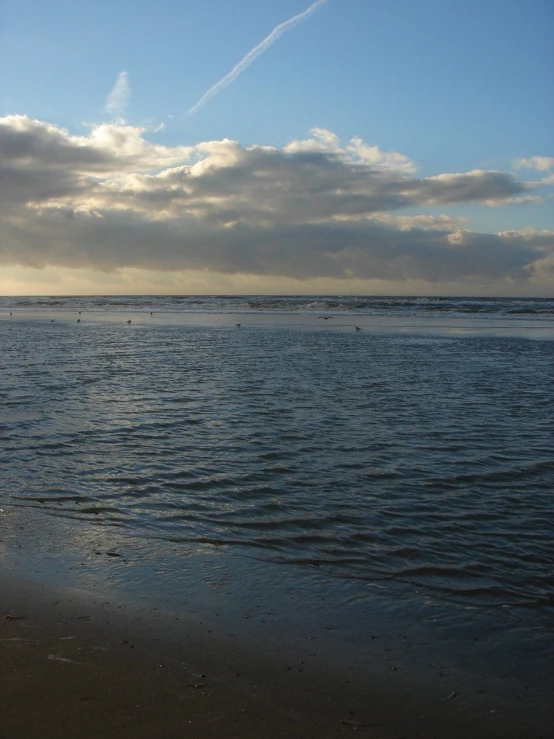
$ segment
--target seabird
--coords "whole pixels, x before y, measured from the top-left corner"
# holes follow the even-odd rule
[[[359,328],[361,327],[355,326],[354,327],[356,331],[360,331],[363,329]]]
[[[131,324],[131,319],[129,319],[128,321],[127,319],[127,324]]]
[[[150,315],[153,315],[153,313],[151,310]]]
[[[81,319],[77,319],[77,323],[80,323]]]
[[[334,318],[334,316],[318,316],[317,318],[319,319],[328,320]]]
[[[237,323],[236,326],[237,327],[241,327],[241,323]]]

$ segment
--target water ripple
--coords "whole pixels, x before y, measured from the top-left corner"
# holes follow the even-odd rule
[[[57,325],[48,333],[29,322],[25,329],[6,322],[0,325],[3,345],[18,348],[1,356],[0,434],[2,439],[1,504],[27,505],[86,524],[119,526],[138,536],[162,538],[173,543],[237,547],[280,563],[323,567],[336,576],[370,581],[397,580],[475,605],[522,606],[538,610],[552,608],[554,441],[552,382],[554,343],[511,338],[426,337],[255,329],[238,332],[183,326],[159,326],[132,333],[112,324],[89,325],[86,337]]]

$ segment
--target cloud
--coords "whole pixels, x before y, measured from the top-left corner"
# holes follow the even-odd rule
[[[113,88],[106,98],[105,111],[109,114],[119,119],[122,118],[129,103],[131,92],[127,71],[123,71],[119,73]]]
[[[277,25],[266,38],[246,54],[244,58],[236,64],[230,72],[208,90],[189,111],[189,115],[195,113],[212,99],[219,92],[230,84],[263,53],[279,39],[283,34],[311,16],[320,7],[328,0],[317,0],[312,4],[306,10]]]
[[[319,152],[338,155],[353,162],[371,165],[374,169],[385,170],[392,170],[406,174],[416,173],[416,164],[406,156],[396,152],[384,152],[376,146],[369,146],[359,137],[353,137],[345,147],[341,147],[339,138],[333,133],[323,128],[312,128],[312,138],[292,141],[284,147],[284,151],[289,153],[304,152]]]
[[[540,171],[547,171],[554,168],[554,157],[538,156],[534,156],[529,158],[522,158],[514,160],[513,165],[515,169],[528,168],[534,169]]]
[[[486,206],[493,207],[503,207],[512,204],[541,204],[545,202],[545,198],[537,195],[526,195],[522,196],[513,197],[496,199],[494,198],[484,201]],[[540,181],[537,185],[544,184],[544,181]]]
[[[522,282],[548,273],[554,258],[554,233],[548,231],[478,232],[446,212],[433,216],[424,209],[468,203],[509,203],[528,196],[529,188],[510,173],[481,170],[416,178],[412,161],[398,152],[383,152],[355,137],[344,145],[334,133],[316,128],[307,139],[291,142],[282,148],[267,146],[244,147],[229,139],[202,142],[189,147],[166,147],[148,142],[143,129],[119,124],[94,127],[87,136],[74,136],[60,128],[19,115],[0,119],[1,210],[0,264],[41,268],[52,266],[110,271],[133,268],[170,272],[174,270],[204,270],[230,275],[253,275],[300,280],[335,279],[427,280],[432,282],[489,280]]]
[[[529,158],[522,158],[514,160],[512,164],[516,170],[525,168],[549,174],[537,181],[534,181],[527,183],[530,187],[535,187],[546,186],[554,184],[554,161],[554,157],[538,156],[534,156]]]
[[[12,164],[21,169],[35,170],[38,166],[60,170],[94,173],[105,173],[129,169],[148,170],[181,162],[189,159],[195,147],[166,147],[148,142],[143,135],[147,129],[119,124],[103,124],[91,127],[89,136],[73,136],[65,129],[21,115],[11,115],[0,119],[0,161],[3,165]]]

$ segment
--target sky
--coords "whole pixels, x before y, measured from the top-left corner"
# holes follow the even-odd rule
[[[243,0],[2,0],[0,7],[0,294],[322,294],[554,296],[554,43],[554,6],[550,0],[282,0],[277,3]]]

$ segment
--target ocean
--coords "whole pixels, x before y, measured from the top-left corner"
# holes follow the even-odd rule
[[[408,611],[451,635],[474,627],[482,634],[491,628],[504,645],[534,644],[534,660],[551,660],[554,605],[554,299],[398,298],[339,296],[86,296],[82,297],[0,297],[0,431],[1,435],[0,524],[4,557],[39,552],[54,578],[62,560],[73,562],[63,575],[77,583],[97,583],[100,554],[114,556],[106,583],[141,597],[161,595],[178,607],[193,596],[186,577],[200,581],[215,563],[237,573],[259,596],[267,571],[274,582],[325,582],[336,595],[346,621],[358,635],[377,601],[387,620],[400,624]]]
[[[0,296],[0,314],[9,311],[88,311],[92,313],[136,312],[140,313],[159,312],[166,314],[216,313],[271,314],[334,315],[342,318],[358,316],[380,316],[412,318],[435,316],[461,317],[466,316],[503,319],[518,317],[528,317],[537,320],[554,320],[554,298],[421,297],[347,296],[278,296],[256,295],[240,296],[232,295],[170,296],[166,295],[138,296],[98,296]]]

